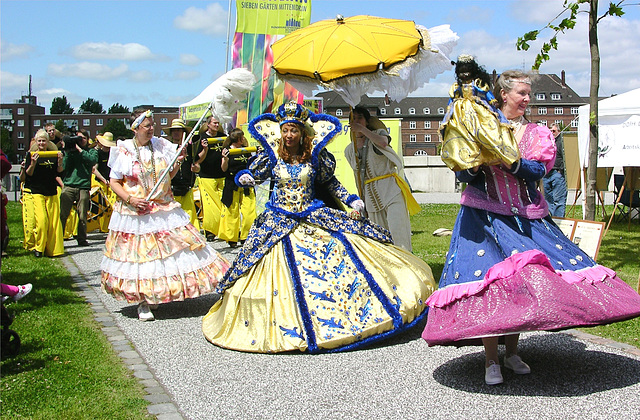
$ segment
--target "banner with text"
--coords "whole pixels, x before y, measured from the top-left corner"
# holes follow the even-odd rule
[[[238,112],[236,124],[240,125],[265,112],[270,112],[282,103],[294,100],[299,103],[303,100],[303,96],[291,86],[279,81],[272,70],[273,56],[271,49],[273,43],[287,34],[302,27],[309,25],[311,14],[311,0],[256,0],[252,1],[236,1],[237,19],[232,52],[232,68],[244,67],[253,72],[258,82],[253,90],[248,96],[246,109]]]

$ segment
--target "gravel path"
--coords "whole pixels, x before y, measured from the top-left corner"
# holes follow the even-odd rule
[[[65,262],[77,279],[78,286],[96,310],[96,319],[103,322],[105,333],[151,394],[149,411],[162,419],[271,419],[406,418],[463,419],[479,418],[566,419],[640,418],[640,350],[573,331],[562,333],[528,333],[521,336],[521,356],[532,368],[531,375],[517,376],[503,368],[504,385],[489,387],[484,384],[483,353],[480,347],[455,348],[429,347],[420,337],[423,325],[371,348],[346,353],[323,355],[293,354],[251,354],[221,349],[207,342],[201,331],[201,320],[215,300],[214,295],[162,305],[155,311],[156,321],[143,323],[137,320],[136,305],[120,302],[100,290],[100,266],[105,234],[89,233],[90,247],[78,248],[73,241],[66,241],[68,256]],[[232,261],[234,256],[225,243],[217,242],[213,245]]]

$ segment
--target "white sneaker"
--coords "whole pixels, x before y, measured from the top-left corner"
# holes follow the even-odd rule
[[[525,374],[529,374],[531,371],[530,367],[524,362],[522,360],[518,355],[512,355],[514,356],[504,358],[504,363],[505,367],[511,369],[514,373],[522,375]]]
[[[148,305],[146,302],[143,302],[139,304],[138,309],[138,314],[139,320],[144,321],[153,321],[155,318]]]
[[[26,284],[17,286],[19,289],[18,293],[11,298],[15,301],[17,301],[21,299],[29,293],[32,289],[32,284],[28,283]]]
[[[486,368],[485,377],[485,381],[487,385],[495,385],[503,383],[503,378],[501,372],[500,365],[490,360],[490,365]]]

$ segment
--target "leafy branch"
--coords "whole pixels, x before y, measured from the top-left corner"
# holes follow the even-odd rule
[[[591,0],[581,0],[573,1],[565,0],[563,4],[563,10],[541,29],[531,31],[526,33],[517,39],[516,46],[518,50],[528,51],[530,47],[530,42],[537,40],[540,33],[548,29],[554,32],[552,37],[547,41],[543,43],[532,67],[533,70],[538,70],[543,62],[550,60],[549,51],[558,49],[558,43],[557,38],[559,34],[564,34],[566,31],[574,28],[576,23],[578,13],[581,13],[580,8],[581,4],[587,3]],[[608,10],[601,16],[597,18],[597,22],[608,16],[614,16],[621,17],[624,13],[622,7],[626,0],[621,0],[616,3],[610,2]],[[553,23],[560,20],[557,24]],[[568,17],[562,17],[568,15]]]

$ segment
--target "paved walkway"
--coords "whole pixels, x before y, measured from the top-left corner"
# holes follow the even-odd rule
[[[263,419],[270,418],[332,419],[411,418],[458,419],[481,418],[561,419],[640,418],[640,350],[579,332],[522,334],[521,354],[532,368],[532,374],[518,377],[503,369],[505,384],[489,388],[484,384],[483,353],[480,347],[457,348],[429,347],[420,337],[422,326],[368,349],[331,355],[285,354],[270,355],[244,353],[221,349],[207,342],[201,331],[201,320],[215,300],[214,295],[162,305],[155,311],[156,321],[143,323],[137,320],[136,305],[119,302],[100,290],[100,267],[105,234],[90,233],[90,247],[78,248],[73,241],[66,241],[68,255],[63,260],[76,280],[78,290],[94,308],[95,316],[114,348],[148,392],[149,412],[159,419]],[[234,253],[222,242],[213,245],[232,260]]]

